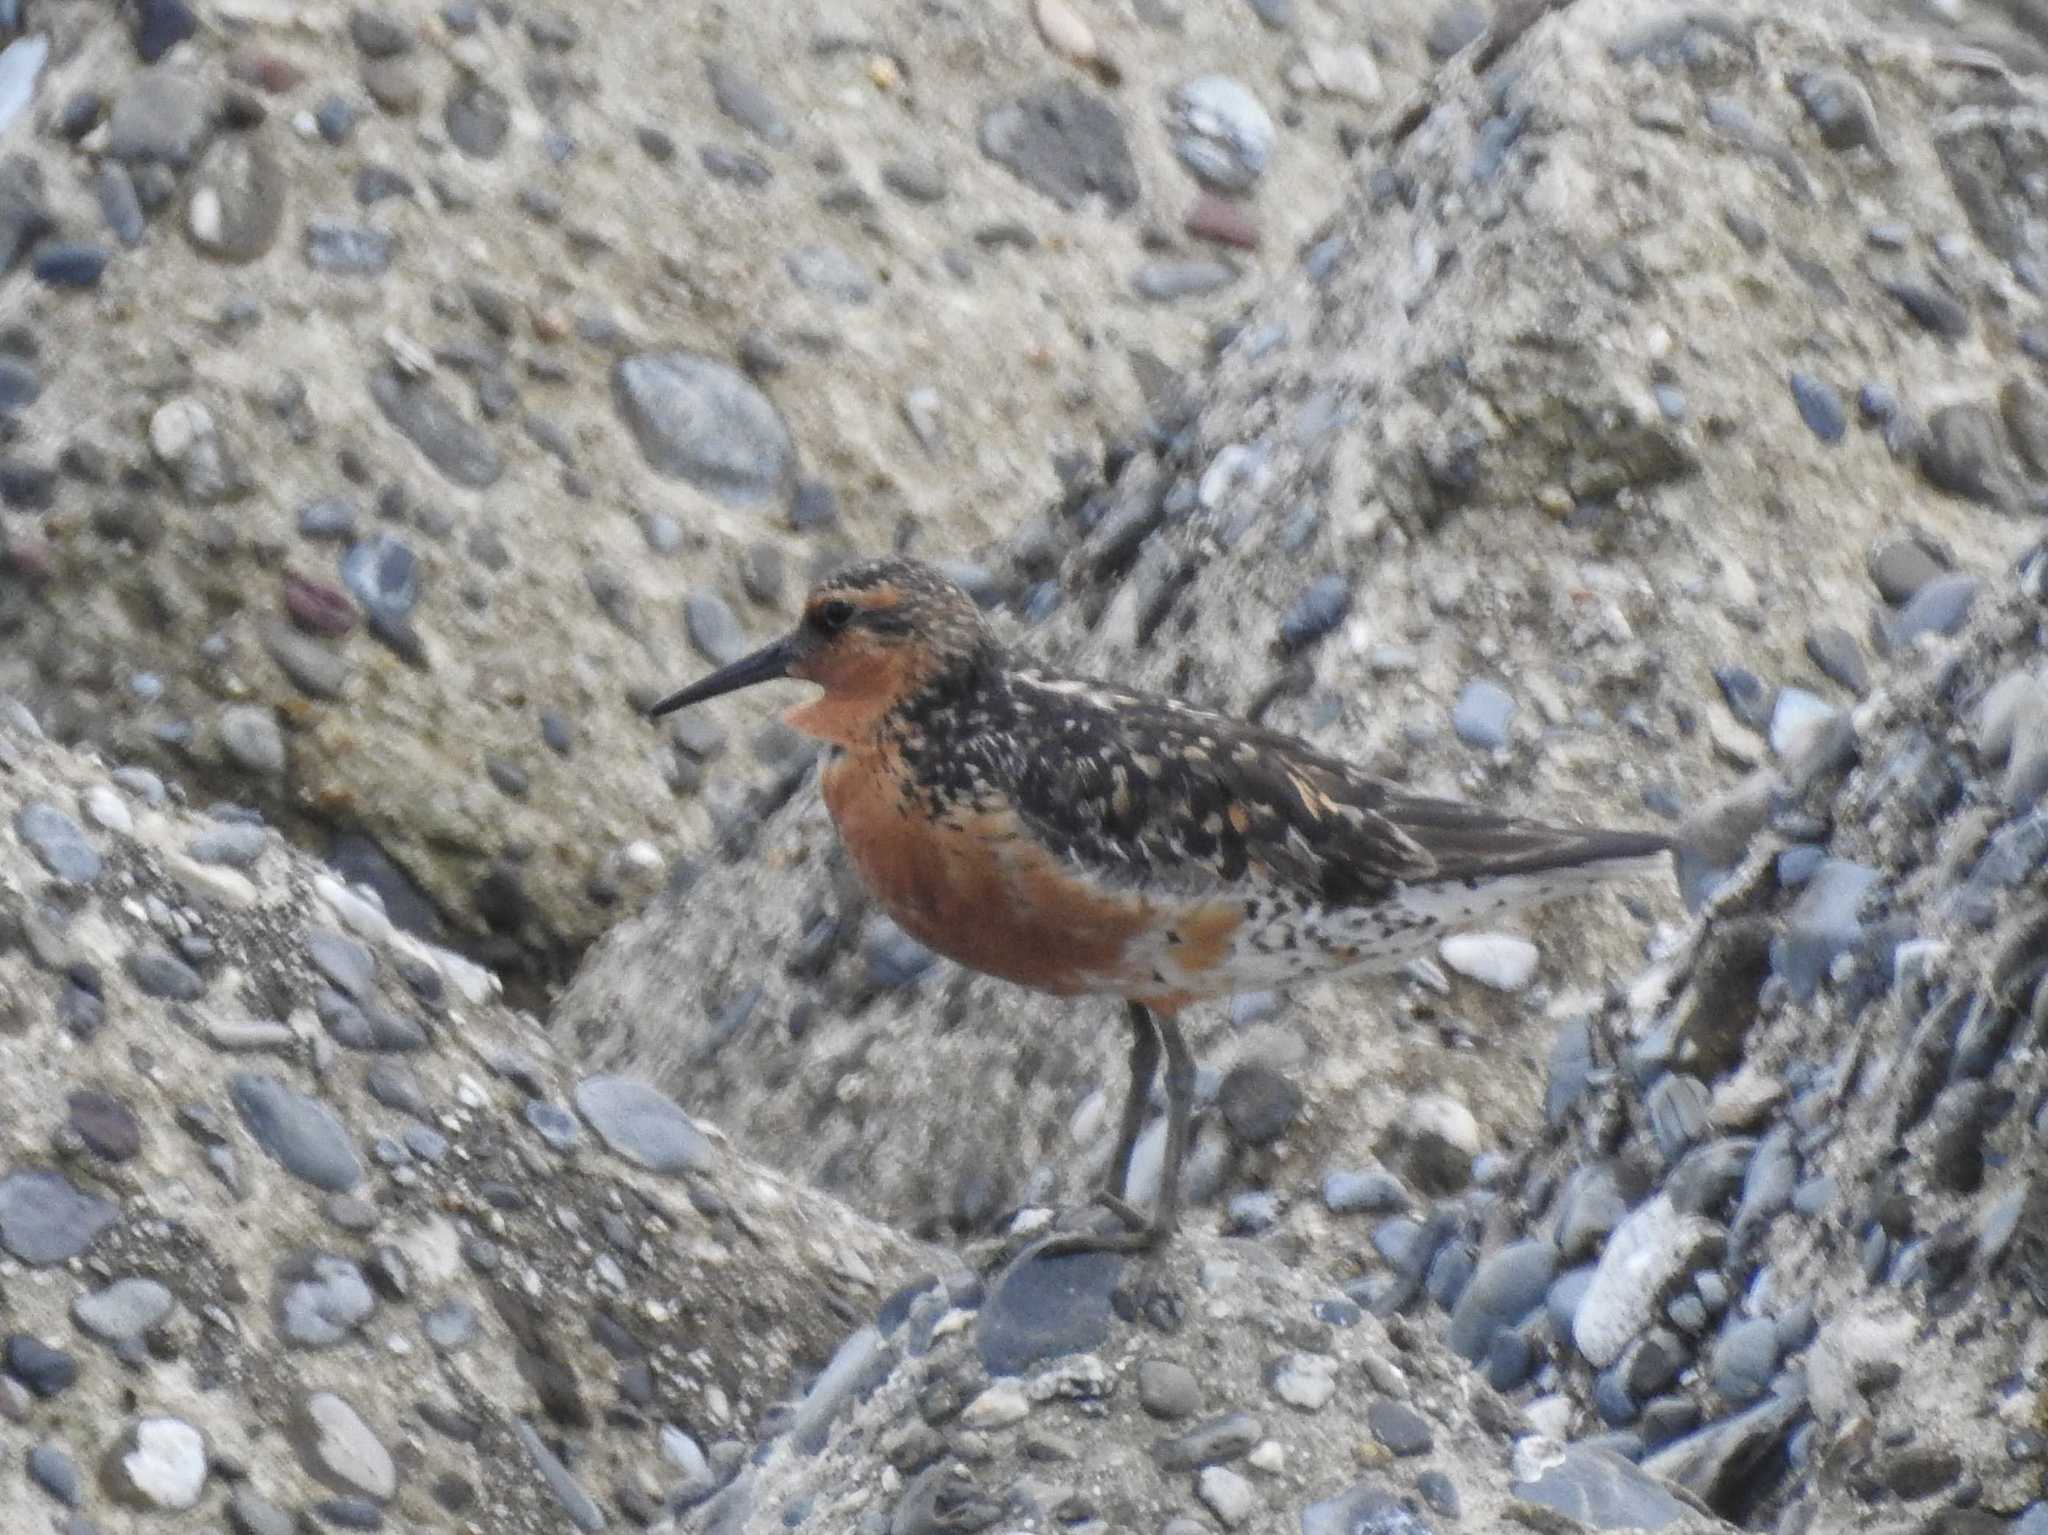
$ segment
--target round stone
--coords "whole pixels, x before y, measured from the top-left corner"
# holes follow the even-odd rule
[[[479,80],[470,80],[448,97],[443,114],[444,126],[451,141],[465,154],[478,159],[493,159],[501,150],[509,131],[511,122],[510,105],[503,93]]]
[[[66,1507],[77,1507],[82,1492],[77,1465],[61,1445],[46,1441],[33,1447],[28,1454],[26,1464],[29,1476],[53,1498]]]
[[[268,708],[254,705],[231,705],[222,711],[218,727],[222,748],[237,766],[265,776],[276,776],[284,771],[286,764],[286,745],[282,732]]]
[[[426,380],[408,379],[391,368],[378,368],[368,376],[368,391],[387,421],[411,442],[442,477],[465,489],[482,489],[494,484],[504,470],[504,457],[481,428],[469,421],[446,394]]]
[[[48,872],[61,880],[77,884],[90,884],[102,870],[102,859],[77,821],[50,804],[36,801],[24,805],[15,817],[16,831]]]
[[[338,1193],[350,1192],[361,1181],[363,1169],[347,1129],[330,1109],[271,1075],[245,1072],[230,1077],[229,1093],[249,1132],[268,1153],[294,1175],[320,1189]]]
[[[79,1191],[62,1174],[41,1170],[22,1170],[0,1179],[0,1245],[21,1262],[39,1266],[63,1262],[83,1254],[119,1216],[114,1204]]]
[[[332,1392],[318,1391],[305,1395],[293,1405],[285,1431],[309,1474],[340,1493],[365,1496],[382,1503],[395,1494],[398,1482],[396,1466],[388,1450],[349,1401]]]
[[[106,1343],[118,1343],[142,1334],[163,1321],[176,1303],[170,1290],[157,1280],[141,1277],[123,1278],[73,1302],[72,1319],[82,1330]]]
[[[234,822],[209,827],[195,835],[188,845],[187,852],[198,863],[236,868],[247,868],[258,860],[269,844],[269,831],[264,825],[248,822]]]
[[[1241,1144],[1254,1147],[1269,1145],[1285,1134],[1299,1116],[1304,1101],[1301,1092],[1282,1073],[1256,1062],[1241,1063],[1225,1075],[1217,1094],[1217,1104],[1233,1137]]]
[[[1509,726],[1517,706],[1511,694],[1497,684],[1483,679],[1476,679],[1466,684],[1452,710],[1452,727],[1459,739],[1467,745],[1481,750],[1494,750],[1505,746],[1509,739]]]
[[[1169,119],[1176,156],[1198,179],[1223,191],[1245,191],[1257,181],[1270,159],[1275,137],[1273,120],[1250,89],[1234,78],[1211,74],[1186,82],[1171,97]]]
[[[1139,1363],[1137,1379],[1140,1404],[1150,1416],[1169,1421],[1190,1417],[1200,1409],[1202,1400],[1201,1388],[1193,1372],[1176,1361],[1149,1359]]]
[[[613,1152],[638,1165],[658,1173],[680,1173],[707,1169],[712,1163],[710,1143],[679,1106],[651,1086],[626,1077],[595,1076],[579,1081],[574,1094],[576,1107]]]
[[[743,657],[751,648],[737,616],[727,602],[714,591],[698,590],[687,594],[684,603],[685,628],[693,645],[702,656],[714,666],[725,666]]]
[[[209,1470],[205,1440],[198,1429],[176,1417],[145,1417],[129,1425],[107,1454],[100,1479],[111,1498],[130,1507],[151,1512],[179,1512],[193,1508],[200,1500]]]
[[[1461,933],[1444,938],[1439,949],[1440,957],[1449,969],[1494,990],[1511,993],[1524,990],[1534,978],[1541,957],[1537,946],[1529,940],[1511,935],[1492,933]]]
[[[1441,1094],[1424,1094],[1409,1101],[1397,1127],[1403,1143],[1403,1162],[1412,1179],[1427,1191],[1455,1192],[1470,1183],[1472,1161],[1481,1150],[1479,1126],[1470,1110],[1454,1099]]]
[[[1256,1510],[1258,1501],[1250,1483],[1240,1474],[1222,1466],[1208,1466],[1199,1471],[1196,1487],[1198,1497],[1225,1527],[1233,1529],[1243,1526]]]
[[[1407,1209],[1411,1202],[1408,1192],[1397,1177],[1383,1169],[1370,1168],[1361,1170],[1341,1169],[1333,1170],[1325,1175],[1321,1192],[1325,1207],[1335,1214],[1372,1213],[1391,1213]]]
[[[422,1328],[431,1343],[444,1352],[462,1348],[473,1340],[478,1330],[478,1318],[474,1307],[458,1299],[449,1299],[427,1310],[422,1317]]]
[[[1511,1244],[1487,1256],[1477,1267],[1453,1310],[1447,1340],[1452,1350],[1474,1363],[1486,1358],[1498,1334],[1518,1324],[1545,1301],[1557,1266],[1557,1252],[1550,1244],[1536,1239]]]
[[[1768,1318],[1754,1317],[1730,1324],[1714,1342],[1709,1362],[1714,1389],[1731,1402],[1746,1403],[1761,1397],[1770,1384],[1778,1359],[1777,1325]]]
[[[32,1335],[18,1333],[7,1336],[0,1360],[4,1360],[5,1373],[28,1388],[35,1396],[46,1399],[59,1395],[76,1383],[79,1371],[77,1359],[69,1352],[46,1343]]]
[[[1372,1402],[1367,1411],[1368,1424],[1375,1438],[1394,1456],[1404,1457],[1428,1453],[1433,1447],[1433,1435],[1427,1419],[1405,1403],[1382,1397]]]
[[[1071,211],[1099,198],[1113,214],[1135,205],[1142,189],[1121,118],[1113,106],[1067,79],[1051,85],[990,107],[982,117],[977,140],[983,153],[1031,187]]]
[[[1582,1356],[1603,1370],[1620,1358],[1628,1343],[1658,1314],[1664,1300],[1702,1256],[1718,1249],[1726,1239],[1720,1229],[1699,1215],[1681,1213],[1669,1198],[1661,1195],[1631,1213],[1609,1239],[1573,1320],[1573,1338]]]
[[[712,358],[683,350],[623,357],[612,369],[615,403],[651,468],[730,501],[744,503],[784,497],[795,467],[795,449],[786,426],[772,402],[740,372]]]
[[[81,1088],[73,1091],[67,1099],[67,1124],[95,1155],[112,1162],[128,1161],[139,1153],[142,1143],[141,1122],[129,1105],[115,1095],[102,1090]]]
[[[115,102],[107,123],[107,154],[118,160],[133,162],[160,162],[175,166],[188,165],[209,136],[212,121],[211,98],[204,86],[192,76],[168,69],[151,69],[138,72]]]
[[[376,1299],[361,1269],[349,1260],[329,1254],[311,1253],[288,1260],[280,1269],[276,1305],[278,1324],[289,1343],[304,1348],[331,1348],[347,1340],[376,1311]]]
[[[287,177],[260,133],[225,136],[208,151],[195,173],[186,203],[186,231],[194,247],[218,260],[238,264],[254,261],[268,252],[276,242],[284,218]]]

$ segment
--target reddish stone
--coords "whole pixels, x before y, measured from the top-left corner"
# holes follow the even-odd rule
[[[32,582],[41,583],[49,580],[55,575],[55,553],[50,543],[39,531],[18,527],[5,535],[5,549],[7,564],[17,575]]]
[[[284,605],[293,622],[304,631],[315,635],[340,636],[352,630],[357,620],[356,610],[348,595],[335,586],[286,571],[282,578]]]
[[[230,72],[237,80],[256,86],[269,94],[283,94],[296,88],[303,80],[303,73],[293,61],[279,54],[257,49],[245,49],[236,54],[230,64]]]
[[[1190,210],[1184,223],[1188,233],[1199,238],[1242,249],[1256,249],[1260,242],[1260,235],[1244,205],[1211,193],[1203,193]]]

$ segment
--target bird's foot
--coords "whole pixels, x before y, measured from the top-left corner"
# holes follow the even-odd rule
[[[1174,1225],[1140,1218],[1120,1229],[1113,1228],[1055,1233],[1041,1239],[1022,1250],[1013,1261],[1014,1268],[1038,1259],[1064,1257],[1093,1253],[1142,1254],[1156,1251],[1174,1234]],[[1135,1213],[1127,1208],[1126,1220]]]
[[[1128,1231],[1136,1232],[1144,1231],[1152,1225],[1152,1219],[1111,1187],[1105,1186],[1097,1191],[1093,1198],[1092,1203],[1110,1212]]]

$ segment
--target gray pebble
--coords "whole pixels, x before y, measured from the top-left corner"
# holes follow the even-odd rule
[[[135,75],[116,100],[108,119],[106,153],[125,162],[159,162],[179,168],[192,163],[212,130],[212,103],[207,90],[194,78],[175,70],[145,70]]]
[[[592,1076],[578,1082],[574,1095],[577,1109],[613,1152],[640,1166],[659,1173],[681,1173],[707,1169],[713,1161],[708,1140],[673,1101],[645,1083],[619,1076]]]
[[[481,80],[471,79],[450,94],[443,107],[443,124],[450,139],[462,153],[476,159],[490,160],[499,154],[509,133],[511,121],[510,104],[504,94]]]
[[[1220,190],[1235,192],[1248,190],[1262,175],[1271,156],[1275,135],[1271,116],[1248,87],[1227,75],[1206,75],[1184,83],[1170,97],[1168,124],[1177,158],[1201,181]]]
[[[402,378],[393,368],[381,368],[368,375],[369,392],[388,422],[416,446],[429,463],[451,483],[470,489],[488,488],[503,471],[503,458],[481,429],[470,423],[444,394],[429,382]]]
[[[1878,140],[1874,106],[1866,88],[1851,74],[1837,69],[1800,74],[1794,80],[1794,87],[1822,139],[1831,150],[1842,151],[1858,147],[1876,147]]]
[[[296,516],[297,529],[302,536],[313,539],[344,540],[354,537],[359,518],[358,509],[353,501],[343,496],[326,496],[300,506]]]
[[[422,1329],[435,1348],[443,1352],[453,1352],[465,1347],[473,1341],[478,1331],[478,1316],[474,1307],[459,1298],[450,1298],[427,1309],[422,1316]]]
[[[365,945],[354,939],[330,930],[316,928],[309,931],[306,936],[308,954],[315,967],[345,994],[359,1000],[368,996],[374,988],[376,969],[375,956]]]
[[[1882,599],[1892,606],[1902,606],[1925,586],[1947,573],[1950,560],[1929,540],[1910,532],[1881,540],[1872,546],[1865,565]]]
[[[736,615],[728,604],[715,592],[700,589],[689,594],[684,603],[685,626],[692,644],[703,657],[715,666],[728,665],[746,655],[751,647]]]
[[[613,398],[648,463],[660,473],[684,480],[725,499],[741,503],[778,499],[786,494],[795,465],[795,451],[788,430],[772,403],[742,374],[720,361],[694,353],[678,351],[627,356],[613,366]]]
[[[1367,1421],[1374,1438],[1397,1458],[1429,1453],[1435,1447],[1429,1421],[1407,1404],[1380,1396],[1367,1409]]]
[[[1963,574],[1943,576],[1924,585],[1886,627],[1886,636],[1893,647],[1905,646],[1925,634],[1953,635],[1960,631],[1968,617],[1982,584],[1977,577]]]
[[[169,1289],[153,1278],[133,1277],[116,1281],[92,1293],[78,1298],[72,1305],[72,1319],[82,1330],[110,1344],[133,1338],[160,1324],[176,1303]]]
[[[1158,1441],[1154,1447],[1154,1457],[1161,1469],[1170,1472],[1192,1470],[1236,1459],[1249,1452],[1265,1435],[1261,1421],[1242,1410],[1206,1420],[1179,1436]]]
[[[347,1130],[332,1110],[273,1076],[247,1072],[234,1074],[229,1080],[230,1095],[247,1129],[261,1147],[297,1178],[328,1192],[347,1193],[362,1181],[363,1169]]]
[[[948,183],[943,167],[935,161],[923,158],[899,157],[884,164],[881,173],[883,183],[906,200],[921,205],[935,204],[944,200],[948,192]]]
[[[1778,1358],[1777,1326],[1767,1318],[1752,1318],[1727,1325],[1712,1345],[1709,1367],[1715,1390],[1732,1403],[1745,1404],[1763,1396],[1775,1372]]]
[[[1052,85],[989,107],[982,117],[977,140],[983,153],[1031,187],[1071,211],[1099,198],[1112,213],[1124,211],[1138,200],[1140,185],[1121,118],[1113,106],[1066,79]]]
[[[345,1496],[366,1496],[382,1503],[397,1491],[397,1468],[389,1452],[350,1402],[331,1391],[314,1391],[293,1401],[283,1429],[306,1470],[320,1482]]]
[[[101,856],[88,840],[83,829],[75,819],[47,803],[33,800],[18,811],[15,818],[15,830],[46,870],[60,880],[75,884],[89,884],[98,878],[103,866]]]
[[[397,244],[391,234],[373,227],[327,219],[309,220],[305,230],[303,250],[307,263],[316,270],[332,275],[355,277],[377,277],[389,271]]]
[[[63,1262],[84,1253],[118,1217],[118,1209],[106,1200],[80,1192],[63,1174],[39,1169],[15,1171],[0,1179],[0,1246],[22,1262],[39,1266]]]
[[[1193,1372],[1177,1362],[1149,1358],[1139,1364],[1137,1380],[1140,1404],[1151,1417],[1172,1421],[1190,1417],[1200,1410],[1202,1395],[1200,1386]]]
[[[1334,1170],[1325,1175],[1321,1192],[1326,1208],[1337,1214],[1368,1213],[1393,1213],[1408,1209],[1414,1201],[1397,1177],[1383,1169],[1373,1168],[1362,1170]]]
[[[266,651],[297,688],[310,697],[334,701],[342,696],[352,669],[345,655],[281,622],[265,626],[263,636]]]
[[[747,129],[773,148],[788,148],[794,141],[794,131],[776,103],[757,82],[734,65],[718,57],[705,60],[706,75],[717,107],[727,117]]]
[[[1506,746],[1509,740],[1509,726],[1517,706],[1512,696],[1498,684],[1482,679],[1476,679],[1466,684],[1453,706],[1451,718],[1454,732],[1463,743],[1476,749],[1491,750]]]
[[[208,827],[196,835],[187,846],[188,854],[198,862],[244,869],[258,861],[268,844],[269,834],[266,828],[259,824],[234,823]]]
[[[122,244],[133,248],[141,242],[146,232],[146,220],[133,179],[126,166],[117,160],[109,159],[102,163],[95,179],[95,191],[102,215],[109,229]]]
[[[1802,419],[1812,433],[1824,443],[1839,443],[1846,434],[1847,426],[1846,412],[1839,394],[1829,385],[1810,374],[1794,370],[1788,378],[1795,405]]]
[[[1869,669],[1861,645],[1849,631],[1836,624],[1821,624],[1809,631],[1805,644],[1807,655],[1824,675],[1859,698],[1868,690],[1870,683]]]
[[[1499,1332],[1513,1327],[1543,1303],[1557,1270],[1557,1250],[1541,1240],[1526,1240],[1503,1247],[1481,1261],[1453,1309],[1446,1339],[1451,1349],[1474,1363],[1485,1358]]]
[[[1209,259],[1182,259],[1148,262],[1133,274],[1132,287],[1140,297],[1152,302],[1167,302],[1214,292],[1234,282],[1240,276],[1238,269],[1229,262]]]
[[[244,1484],[235,1488],[226,1504],[228,1520],[236,1535],[294,1535],[298,1528],[295,1520],[248,1485]]]
[[[867,304],[874,297],[875,283],[867,268],[837,245],[814,243],[791,250],[784,257],[785,268],[798,287],[845,305],[856,306]]]
[[[146,995],[177,1001],[194,1001],[204,993],[205,983],[201,976],[181,960],[160,948],[146,948],[129,953],[124,965],[133,980]]]
[[[30,1448],[26,1460],[26,1468],[31,1479],[51,1497],[66,1507],[77,1507],[82,1497],[81,1479],[76,1463],[64,1447],[53,1441],[43,1441]]]
[[[1928,418],[1926,435],[1920,445],[1919,462],[1923,477],[1938,489],[1982,504],[1996,505],[2005,499],[2004,476],[2000,468],[2000,444],[1996,425],[1986,408],[1972,403],[1956,403],[1941,407]]]
[[[282,732],[268,708],[255,705],[231,705],[222,711],[218,728],[222,748],[235,764],[251,772],[271,776],[282,773],[286,765],[286,745]]]
[[[315,1253],[288,1260],[280,1269],[276,1303],[277,1323],[287,1342],[296,1347],[320,1350],[346,1342],[375,1312],[377,1301],[359,1266],[336,1255]]]

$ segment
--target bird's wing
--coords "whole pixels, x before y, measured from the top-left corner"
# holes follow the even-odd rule
[[[1411,794],[1285,736],[1170,700],[1094,684],[1026,675],[1024,709],[1035,721],[1029,737],[1051,745],[1007,764],[1008,800],[1033,838],[1102,879],[1224,892],[1258,884],[1333,908],[1371,904],[1402,884],[1528,873],[1651,854],[1669,845],[1655,834],[1582,831],[1523,821],[1456,801]]]

